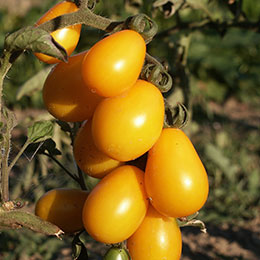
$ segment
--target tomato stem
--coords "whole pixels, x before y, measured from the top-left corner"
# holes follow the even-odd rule
[[[48,153],[44,152],[41,154],[45,155],[51,159],[61,168],[74,180],[79,183],[79,179],[74,175],[76,174],[73,174],[69,171],[68,171],[64,165],[58,161],[55,157]]]

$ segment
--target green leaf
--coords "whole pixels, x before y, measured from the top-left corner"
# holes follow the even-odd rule
[[[37,27],[32,26],[28,26],[21,29],[13,33],[8,35],[5,40],[5,49],[13,52],[25,50],[30,50],[33,52],[39,52],[44,54],[49,55],[63,61],[67,61],[68,57],[66,51],[60,44],[56,42],[50,34],[44,30]]]
[[[74,260],[88,260],[88,256],[86,247],[85,246],[82,242],[79,237],[79,235],[76,235],[73,240],[72,243],[72,256]]]
[[[33,143],[45,141],[53,136],[54,127],[52,122],[50,121],[36,121],[32,126],[28,128],[28,138],[29,142]]]
[[[31,95],[33,92],[41,90],[45,81],[53,66],[48,66],[41,70],[28,80],[19,88],[17,92],[16,97],[17,100],[21,99],[24,95]]]

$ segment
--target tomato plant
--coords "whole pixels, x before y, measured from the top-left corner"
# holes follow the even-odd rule
[[[141,223],[147,211],[148,203],[144,187],[144,180],[143,171],[133,166],[124,165],[112,171],[101,180],[90,193],[83,209],[83,221],[86,231],[96,240],[105,243],[119,243],[131,236]]]
[[[142,223],[136,231],[127,241],[127,246],[129,250],[132,260],[144,260],[142,259],[157,260],[161,259],[170,260],[179,260],[181,255],[182,247],[182,242],[181,233],[177,223],[175,219],[164,216],[159,213],[150,205],[148,209],[147,213]]]
[[[81,29],[81,24],[77,24],[60,29],[53,32],[51,34],[55,41],[57,41],[66,51],[69,57],[76,47],[79,40]],[[73,2],[67,1],[62,1],[54,6],[47,12],[36,22],[36,26],[48,21],[58,16],[65,14],[74,12],[78,10],[78,8]],[[40,60],[46,63],[52,64],[60,62],[61,61],[53,57],[40,53],[35,53],[35,56]]]
[[[174,128],[167,128],[162,131],[161,136],[149,152],[145,173],[145,187],[152,204],[159,212],[172,217],[182,217],[190,215],[199,210],[205,204],[208,194],[208,178],[204,167],[194,147],[189,139],[182,130]]]
[[[83,206],[87,197],[89,193],[85,191],[75,189],[65,188],[51,190],[44,194],[37,202],[35,208],[35,214],[44,220],[48,221],[56,225],[62,229],[66,233],[73,233],[82,229],[83,229],[82,216],[82,212]]]
[[[127,250],[119,248],[112,247],[114,248],[110,248],[105,255],[103,259],[104,260],[130,260],[129,254],[128,254]]]
[[[120,161],[126,161],[133,160],[145,153],[150,149],[159,137],[162,130],[164,117],[164,104],[163,97],[160,91],[152,84],[143,80],[138,80],[132,88],[127,92],[118,96],[102,100],[97,107],[93,115],[92,130],[93,139],[98,149],[105,153],[110,157]]]
[[[44,84],[43,91],[42,90],[43,99],[46,109],[56,118],[63,121],[70,122],[75,122],[82,121],[88,119],[93,115],[95,108],[102,98],[89,90],[84,83],[80,72],[81,64],[86,52],[82,52],[78,54],[70,57],[67,63],[61,62],[55,66],[49,74]]]
[[[91,120],[87,120],[79,130],[74,140],[73,151],[75,160],[82,171],[91,176],[97,178],[101,178],[117,167],[122,164],[122,163],[109,157],[97,149],[93,141],[91,130]]]
[[[132,87],[138,78],[144,62],[146,47],[145,42],[141,35],[132,30],[124,30],[113,34],[96,43],[90,50],[83,61],[82,68],[82,72],[83,78],[86,84],[91,90],[93,92],[105,97],[109,97],[118,95]]]

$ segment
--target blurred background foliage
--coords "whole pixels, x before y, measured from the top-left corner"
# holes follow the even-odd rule
[[[104,0],[98,2],[95,13],[120,21],[136,13],[146,13],[158,23],[159,31],[155,38],[148,46],[148,52],[160,60],[168,64],[174,83],[173,89],[165,96],[172,105],[183,101],[190,111],[191,119],[185,130],[190,137],[207,169],[210,181],[210,192],[208,202],[199,215],[200,219],[208,223],[235,223],[242,225],[259,214],[260,202],[259,196],[260,186],[260,137],[259,133],[260,119],[260,26],[260,2],[252,0],[173,0],[169,1],[133,0]],[[4,83],[4,97],[6,105],[16,112],[19,125],[13,132],[13,155],[25,140],[26,128],[33,119],[53,119],[44,109],[41,94],[41,90],[48,66],[38,61],[32,53],[26,53],[17,60]],[[33,212],[35,201],[47,190],[58,187],[78,187],[56,164],[42,155],[34,155],[38,147],[31,147],[20,160],[11,175],[11,195],[13,199],[20,197],[27,201],[27,209]],[[23,230],[0,233],[0,259],[71,259],[69,247],[72,238],[68,237],[61,241]],[[21,0],[0,1],[0,47],[2,52],[5,34],[18,30],[21,26],[31,25],[47,10],[58,1]],[[75,172],[69,137],[56,125],[54,140],[58,149],[63,153],[56,158],[68,169]],[[88,49],[105,34],[101,31],[84,26],[77,52]],[[96,181],[88,178],[89,187],[95,185]],[[93,247],[93,241],[86,237],[85,242]],[[93,259],[101,259],[99,253],[93,253]]]

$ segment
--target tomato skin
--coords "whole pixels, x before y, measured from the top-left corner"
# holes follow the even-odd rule
[[[52,37],[62,46],[63,46],[69,56],[70,56],[72,52],[73,52],[77,45],[79,40],[81,29],[81,24],[66,27],[55,31],[51,33]],[[78,10],[78,7],[73,3],[69,1],[62,1],[54,6],[49,10],[36,22],[36,26],[55,18],[56,17],[65,14],[75,12]],[[35,53],[35,56],[40,60],[46,63],[51,64],[62,62],[56,58],[40,53]]]
[[[106,175],[111,171],[121,165],[122,163],[107,156],[103,153],[98,150],[95,145],[92,137],[91,128],[91,120],[86,121],[79,130],[74,140],[73,149],[74,156],[75,160],[82,171],[91,176],[97,178],[102,178]]]
[[[37,202],[35,208],[35,214],[44,220],[48,221],[56,225],[62,229],[66,233],[73,233],[80,230],[84,228],[82,220],[82,210],[85,202],[89,193],[89,192],[81,190],[65,188],[51,190],[44,194]]]
[[[104,260],[130,260],[128,253],[125,249],[115,248],[110,248],[105,255],[103,259]]]
[[[83,210],[83,222],[86,230],[94,239],[100,242],[109,244],[122,242],[133,234],[140,224],[145,216],[148,206],[148,202],[144,187],[143,171],[133,166],[124,165],[112,171],[101,180],[90,193],[85,203]]]
[[[139,79],[132,88],[127,92],[119,96],[105,99],[101,101],[94,112],[92,124],[92,131],[93,139],[98,149],[110,157],[120,161],[128,161],[133,160],[142,155],[150,149],[159,137],[162,130],[164,117],[164,101],[161,93],[153,84]]]
[[[127,246],[132,260],[142,260],[146,259],[153,260],[176,260],[180,259],[181,255],[182,247],[182,242],[181,233],[176,221],[174,218],[170,218],[162,215],[158,212],[150,205],[148,209],[147,213],[142,223],[136,231],[127,241]]]
[[[158,211],[165,215],[176,218],[190,215],[198,211],[203,206],[207,199],[209,187],[207,174],[203,165],[194,147],[189,139],[182,130],[173,128],[168,128],[163,130],[160,137],[148,154],[148,159],[145,172],[145,187],[152,204]]]
[[[90,50],[83,61],[82,68],[82,72],[83,78],[87,86],[94,92],[101,96],[108,97],[116,96],[127,90],[134,85],[140,73],[144,62],[146,50],[145,42],[141,35],[132,30],[122,30],[107,37],[96,43]]]
[[[90,118],[92,116],[97,105],[102,99],[101,97],[93,93],[88,89],[84,83],[80,72],[81,64],[86,52],[82,52],[69,58],[67,63],[61,62],[55,66],[49,74],[44,84],[43,91],[43,99],[46,109],[56,118],[62,121],[71,122],[76,122],[83,121]]]

